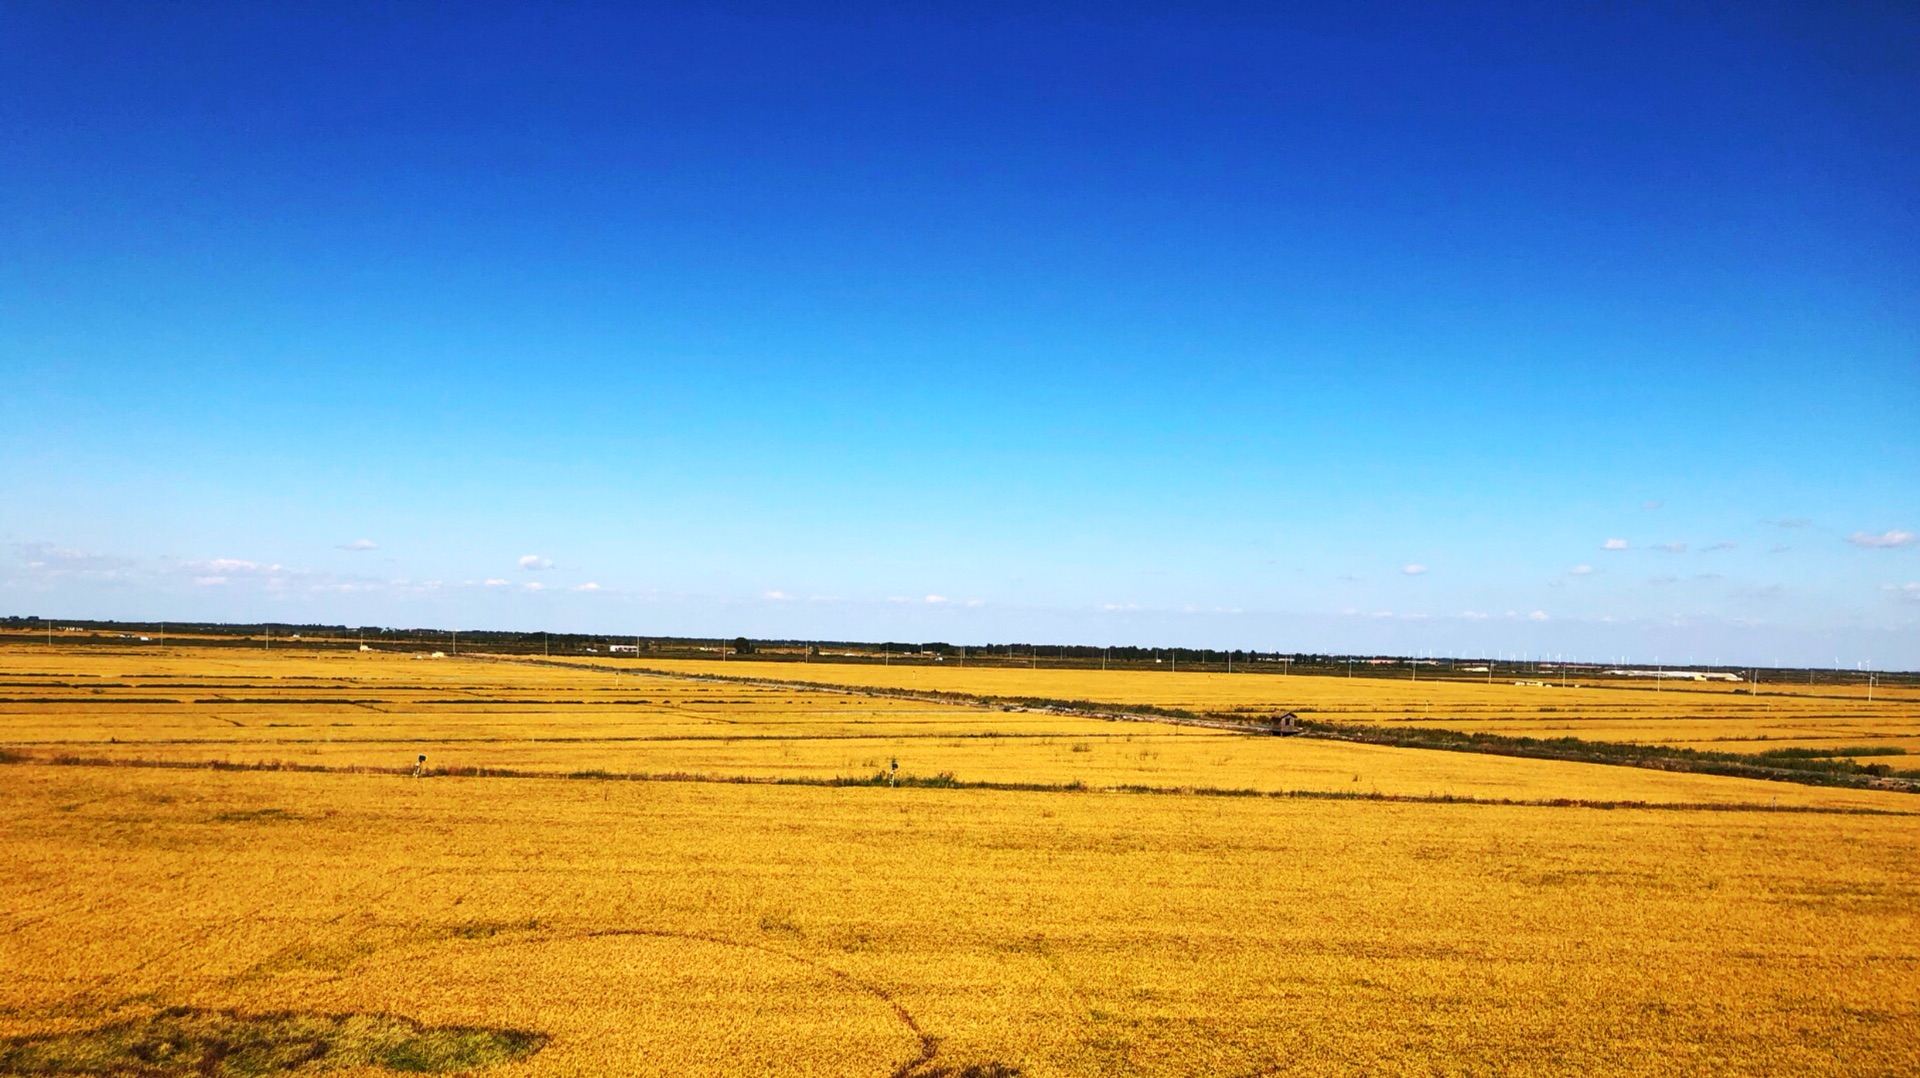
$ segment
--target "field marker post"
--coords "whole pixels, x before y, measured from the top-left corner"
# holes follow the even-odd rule
[[[422,777],[425,763],[427,758],[425,754],[418,754],[412,777],[418,778]]]

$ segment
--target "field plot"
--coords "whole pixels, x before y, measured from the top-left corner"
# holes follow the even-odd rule
[[[1916,808],[1907,795],[1607,767],[1291,739],[875,696],[645,675],[638,670],[480,658],[414,659],[405,655],[187,649],[134,653],[81,650],[0,653],[0,744],[32,757],[376,768],[409,767],[423,753],[432,768],[801,780],[867,779],[899,762],[902,773],[920,780],[947,773],[960,782],[1316,792],[1326,794],[1473,798]],[[1059,672],[1040,671],[1054,690],[1080,687]],[[873,668],[814,666],[814,672],[852,676]],[[1196,678],[1263,683],[1277,679],[1190,675]],[[754,670],[759,664],[727,663],[726,673]],[[691,667],[702,674],[723,669],[712,663]],[[770,664],[773,674],[803,668]]]
[[[1128,1075],[1739,1074],[1888,1075],[1920,1072],[1920,799],[1905,794],[1314,741],[539,663],[346,653],[19,649],[0,652],[0,902],[0,1074],[238,1074],[462,1071],[511,1076],[787,1074],[962,1078]],[[833,778],[867,779],[897,757],[905,773],[1001,787],[822,785]],[[402,774],[422,752],[432,765],[525,772],[524,776]],[[1299,797],[1209,795],[1208,789],[1307,793]],[[278,762],[325,770],[222,770]],[[1665,805],[1602,809],[1554,799]]]
[[[1912,818],[872,788],[835,788],[17,766],[0,769],[0,854],[12,868],[0,881],[0,1035],[86,1030],[174,1006],[249,1014],[393,1014],[424,1025],[532,1031],[548,1039],[540,1053],[486,1072],[504,1075],[1413,1074],[1902,1074],[1920,1069],[1920,832]]]
[[[929,692],[950,692],[1009,698],[1038,698],[1256,715],[1291,710],[1337,722],[1403,724],[1517,736],[1577,738],[1743,752],[1789,747],[1825,748],[1858,745],[1899,748],[1920,756],[1920,689],[1882,686],[1870,701],[1864,688],[1763,683],[1757,696],[1731,685],[1687,682],[1654,687],[1643,683],[1569,679],[1565,685],[1528,674],[1483,681],[1399,678],[1043,669],[941,665],[812,664],[649,659],[633,664],[666,671],[750,676]]]

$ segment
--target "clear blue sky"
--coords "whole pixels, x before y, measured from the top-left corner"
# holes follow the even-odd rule
[[[692,634],[1102,643],[1920,667],[1920,25],[1911,4],[1773,5],[1180,7],[1177,12],[976,6],[218,5],[5,3],[0,14],[0,612],[75,617],[271,620]]]

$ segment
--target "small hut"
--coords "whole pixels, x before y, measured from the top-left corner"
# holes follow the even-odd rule
[[[1279,715],[1270,717],[1268,721],[1269,732],[1275,736],[1295,736],[1303,731],[1295,712],[1290,711]]]

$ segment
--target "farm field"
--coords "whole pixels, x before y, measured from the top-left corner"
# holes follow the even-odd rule
[[[1543,676],[1528,674],[1483,681],[1397,678],[1049,669],[913,664],[896,665],[647,659],[631,664],[664,671],[747,676],[928,692],[950,692],[1010,698],[1045,698],[1258,715],[1290,710],[1340,723],[1396,723],[1511,735],[1657,744],[1752,753],[1772,748],[1867,745],[1903,749],[1920,756],[1920,690],[1905,686],[1879,687],[1870,701],[1862,688],[1763,683],[1753,697],[1728,684],[1683,682],[1660,687],[1618,680],[1514,685]]]
[[[59,1038],[190,1023],[424,1029],[425,1040],[494,1037],[487,1075],[891,1075],[900,1078],[1116,1075],[1746,1074],[1882,1075],[1920,1072],[1920,799],[1908,794],[1337,743],[521,662],[349,653],[14,648],[0,657],[0,859],[0,1074],[19,1073]],[[896,755],[906,773],[1052,789],[742,783],[868,777]],[[1480,798],[1469,802],[1206,795],[1193,788]],[[526,777],[402,774],[420,752],[434,765],[526,771]],[[117,763],[300,763],[326,771],[113,766]],[[1590,808],[1553,800],[1649,802],[1669,807]],[[624,781],[592,772],[636,773],[679,781]],[[331,1074],[391,1074],[364,1063]]]
[[[962,782],[1069,784],[1473,798],[1916,808],[1909,795],[1883,791],[1819,788],[1754,780],[1297,739],[872,696],[658,676],[586,666],[477,658],[414,659],[406,655],[177,649],[131,652],[0,652],[0,744],[30,757],[362,768],[409,767],[423,753],[430,767],[800,780],[867,779],[899,760],[902,774],[922,778],[949,773]],[[833,674],[871,668],[820,666]],[[756,664],[728,663],[729,672]]]

